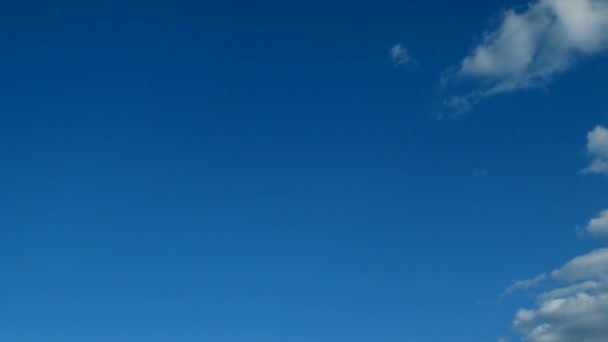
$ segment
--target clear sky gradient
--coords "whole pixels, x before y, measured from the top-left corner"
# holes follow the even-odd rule
[[[489,76],[474,57],[477,46],[491,45],[487,34],[500,29],[506,7],[526,11],[526,1],[263,1],[3,1],[0,10],[0,342],[201,342],[457,342],[494,341],[503,336],[518,340],[511,323],[518,308],[534,306],[529,292],[500,296],[515,280],[534,278],[606,243],[577,233],[600,211],[607,208],[605,176],[580,173],[588,165],[587,134],[598,125],[608,125],[605,83],[608,67],[603,44],[594,51],[572,46],[583,56],[549,78],[516,78],[538,66],[530,65]],[[515,87],[497,94],[483,93],[504,81]],[[453,106],[451,100],[461,98],[467,106]]]

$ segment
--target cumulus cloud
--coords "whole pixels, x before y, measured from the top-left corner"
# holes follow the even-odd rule
[[[608,129],[599,125],[587,134],[587,153],[592,159],[588,167],[581,172],[586,173],[601,174],[608,175]]]
[[[538,0],[531,3],[522,12],[511,9],[504,11],[496,28],[485,32],[480,42],[447,79],[472,79],[482,84],[479,88],[467,94],[446,100],[446,104],[455,107],[466,107],[486,97],[522,89],[544,86],[555,76],[567,70],[583,58],[591,56],[608,49],[608,0]]]
[[[602,248],[594,251],[588,254],[581,256],[575,258],[566,264],[562,268],[552,271],[551,276],[557,280],[567,282],[571,282],[583,280],[594,279],[600,277],[604,277],[608,276],[608,248]]]
[[[407,49],[400,43],[393,45],[389,51],[390,56],[391,60],[395,66],[411,64],[416,64],[416,62],[411,56]]]
[[[535,303],[532,308],[522,308],[517,311],[512,323],[514,329],[521,341],[530,342],[608,342],[608,248],[600,248],[583,255],[573,258],[562,266],[549,273],[551,284],[550,289],[537,294]],[[608,160],[608,130],[598,125],[588,136],[587,150],[591,156],[597,160],[603,161]],[[593,218],[589,222],[585,228],[586,232],[594,236],[608,236],[608,209],[600,212]],[[541,277],[517,282],[507,288],[506,293],[519,288],[528,288],[546,278]]]
[[[559,287],[550,291],[538,294],[535,309],[518,309],[513,322],[513,328],[526,342],[606,342],[608,334],[608,272],[608,248],[595,250],[588,254],[577,257],[551,273],[551,277],[558,281]]]
[[[608,236],[608,209],[602,211],[594,218],[590,220],[585,229],[591,235],[599,237],[604,237]]]
[[[513,324],[515,329],[525,334],[525,341],[532,342],[605,342],[608,334],[608,294],[602,293],[596,294],[578,293],[572,296],[555,299],[542,302],[536,310],[527,310],[523,309],[518,311]]]

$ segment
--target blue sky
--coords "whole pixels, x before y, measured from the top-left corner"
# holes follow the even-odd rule
[[[482,1],[438,1],[174,2],[122,1],[5,2],[0,7],[0,190],[0,323],[0,340],[13,342],[130,341],[296,342],[499,341],[602,341],[608,316],[608,254],[603,237],[607,236],[608,112],[604,87],[608,66],[608,2],[603,0]]]

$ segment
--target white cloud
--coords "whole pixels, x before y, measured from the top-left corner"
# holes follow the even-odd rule
[[[608,236],[608,209],[602,211],[594,218],[590,220],[586,227],[586,231],[590,234],[594,236]]]
[[[389,52],[392,63],[397,66],[402,65],[412,64],[416,64],[416,62],[410,55],[407,49],[400,43],[398,43],[391,48]]]
[[[596,290],[600,288],[600,283],[596,281],[589,281],[580,283],[569,286],[563,288],[559,288],[548,292],[543,293],[538,296],[538,300],[541,302],[545,302],[563,297],[571,296],[577,293],[585,292],[593,290]]]
[[[608,276],[608,248],[601,249],[598,249],[588,254],[575,258],[566,264],[561,268],[553,271],[551,275],[554,279],[565,282],[570,282],[593,279]]]
[[[523,12],[510,9],[503,12],[500,23],[495,29],[485,32],[481,41],[473,50],[471,54],[464,59],[449,78],[478,80],[483,84],[480,88],[462,96],[456,96],[446,101],[447,105],[465,108],[485,97],[521,89],[544,86],[555,76],[567,70],[582,58],[594,55],[608,48],[608,0],[539,0],[529,4]]]
[[[547,278],[547,274],[543,273],[534,278],[525,280],[522,280],[516,281],[511,285],[504,291],[503,296],[513,292],[520,289],[526,289],[534,286],[539,284]]]
[[[517,311],[512,323],[515,332],[519,340],[526,342],[608,342],[608,248],[602,248],[574,258],[566,263],[561,267],[550,272],[554,289],[537,294],[534,308],[522,308]],[[608,130],[599,126],[588,134],[588,141],[587,150],[595,158],[608,159]],[[595,217],[590,220],[585,229],[590,234],[595,236],[608,235],[608,209],[602,211]],[[508,293],[519,288],[528,288],[545,279],[545,273],[533,279],[515,282],[504,292]]]
[[[608,334],[608,276],[608,249],[600,249],[573,259],[560,268],[552,272],[551,276],[561,282],[568,284],[538,295],[536,308],[530,309],[522,309],[518,310],[513,321],[513,326],[516,332],[520,334],[524,341],[531,342],[606,342]]]
[[[592,159],[588,167],[581,172],[585,173],[603,174],[608,175],[608,129],[599,125],[587,134],[587,153]]]
[[[516,331],[523,333],[525,337],[525,341],[532,342],[605,342],[608,334],[608,294],[602,293],[596,294],[578,293],[571,296],[559,298],[542,302],[536,310],[519,310],[514,320],[513,324]]]

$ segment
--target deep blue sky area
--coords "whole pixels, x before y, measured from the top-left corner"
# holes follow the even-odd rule
[[[511,331],[510,322],[522,296],[498,301],[500,294],[513,280],[531,277],[599,245],[598,241],[578,238],[574,230],[605,206],[605,186],[599,178],[578,173],[586,164],[586,133],[596,125],[608,123],[604,84],[608,61],[597,55],[560,76],[544,88],[503,94],[482,101],[466,114],[445,114],[442,103],[456,88],[444,87],[439,82],[448,69],[458,65],[504,8],[526,4],[514,1],[199,1],[3,1],[0,10],[0,342],[146,341],[151,342],[306,342],[491,341]],[[396,42],[405,45],[416,63],[394,66],[388,51]]]

